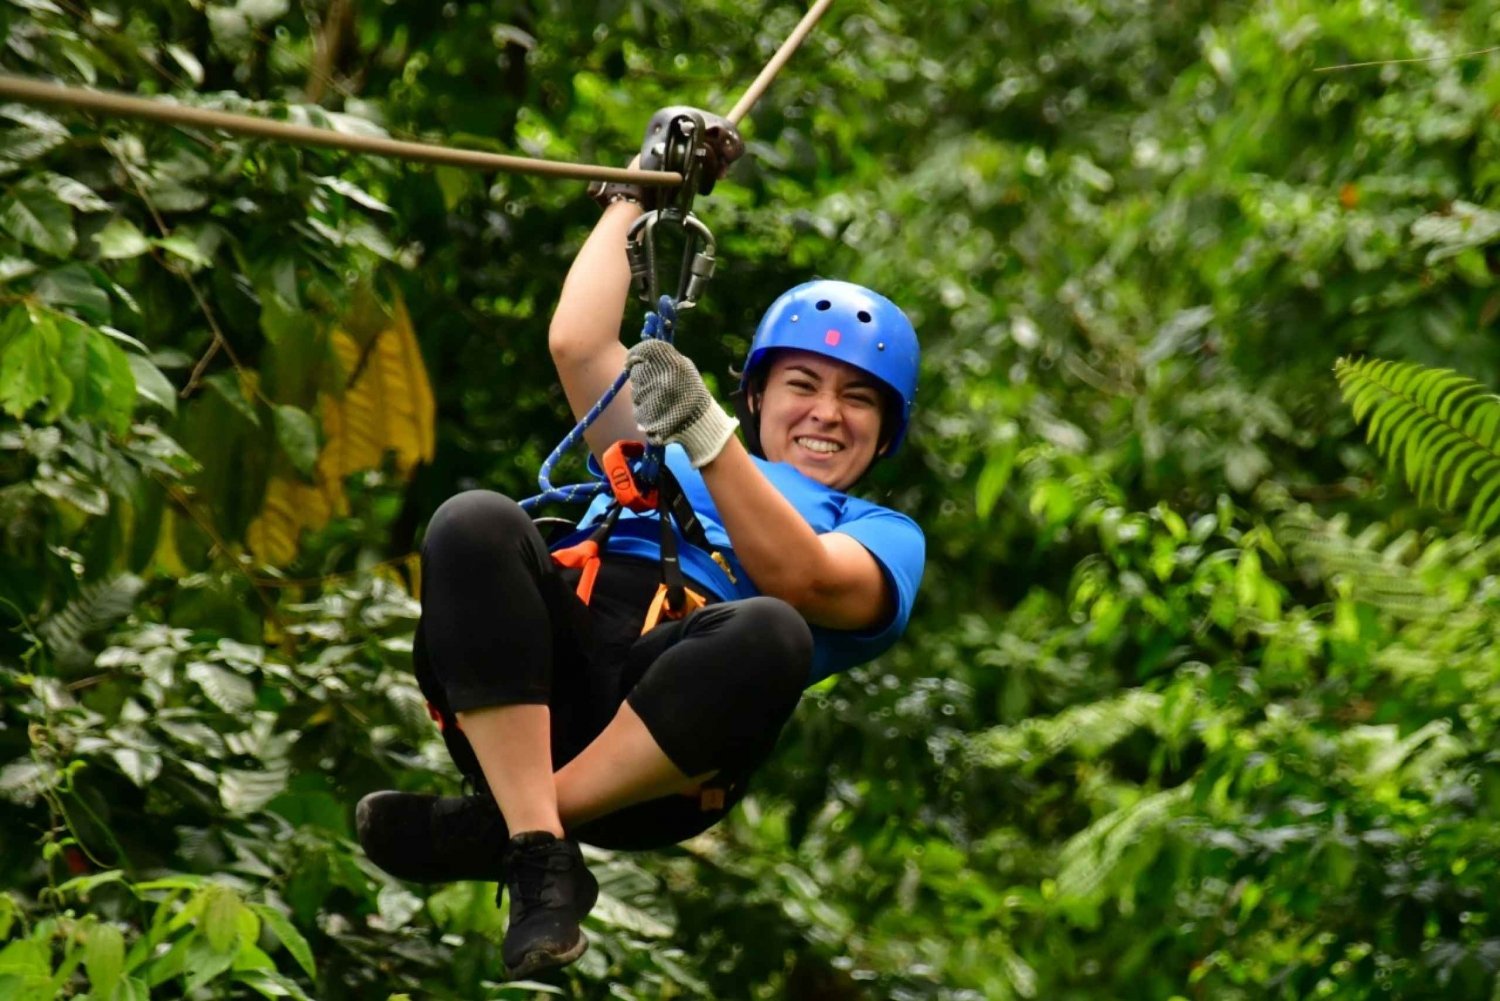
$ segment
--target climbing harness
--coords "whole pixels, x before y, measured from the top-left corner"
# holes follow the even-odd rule
[[[707,603],[707,598],[687,586],[680,563],[677,531],[687,543],[703,551],[734,581],[728,560],[713,547],[678,482],[665,465],[663,448],[636,441],[616,441],[601,457],[602,468],[595,482],[554,486],[550,478],[557,463],[613,401],[628,380],[628,371],[622,373],[544,461],[537,479],[542,492],[520,503],[528,511],[548,501],[576,502],[611,493],[611,502],[585,539],[552,553],[558,566],[581,571],[575,592],[586,605],[590,601],[605,547],[624,510],[642,514],[656,510],[660,527],[661,582],[645,617],[643,634],[663,620],[680,618]],[[637,296],[654,307],[645,317],[640,339],[674,341],[679,312],[694,307],[714,273],[716,244],[711,230],[691,212],[694,197],[713,183],[704,173],[714,162],[707,144],[709,131],[701,113],[684,108],[672,115],[650,153],[664,170],[683,176],[683,183],[658,206],[633,223],[627,234],[627,253]],[[661,294],[658,240],[669,229],[682,237],[683,247],[675,295]]]
[[[640,515],[655,510],[660,524],[661,581],[642,625],[643,634],[664,620],[679,618],[708,603],[704,596],[687,585],[680,563],[677,531],[688,544],[705,551],[732,581],[735,577],[725,556],[715,549],[677,481],[664,462],[663,449],[637,441],[617,441],[603,454],[599,478],[593,482],[554,487],[549,480],[553,467],[617,395],[629,375],[624,372],[549,456],[538,477],[543,492],[520,503],[528,512],[547,501],[576,501],[611,494],[611,502],[585,539],[551,553],[558,566],[581,571],[575,591],[584,604],[589,603],[608,539],[626,508]],[[641,339],[664,339],[670,342],[676,314],[670,297],[662,296],[655,311],[647,315]]]

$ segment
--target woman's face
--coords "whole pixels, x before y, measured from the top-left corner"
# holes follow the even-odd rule
[[[776,352],[771,359],[763,394],[753,402],[760,417],[760,444],[767,460],[786,462],[810,478],[838,490],[847,490],[868,468],[878,454],[882,416],[882,394],[877,382],[858,368],[817,354],[789,349]]]

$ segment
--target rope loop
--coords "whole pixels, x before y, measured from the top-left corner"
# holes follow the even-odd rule
[[[671,296],[661,294],[656,305],[656,309],[646,314],[641,335],[641,340],[661,340],[669,344],[673,343],[677,318],[677,305]]]
[[[520,502],[521,507],[528,511],[548,502],[574,503],[590,501],[611,489],[602,476],[590,482],[556,486],[551,481],[552,472],[568,451],[584,439],[585,432],[614,401],[629,380],[629,370],[621,372],[601,397],[552,451],[542,465],[538,475],[538,486],[542,492]],[[673,344],[678,316],[678,304],[671,296],[661,295],[656,304],[656,309],[648,312],[643,321],[641,340],[659,340]],[[664,448],[650,445],[633,470],[640,483],[648,489],[656,483],[664,462]]]

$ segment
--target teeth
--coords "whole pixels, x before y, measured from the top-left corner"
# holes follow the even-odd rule
[[[816,439],[804,438],[795,439],[798,444],[812,451],[824,453],[833,453],[842,450],[843,446],[837,443]]]

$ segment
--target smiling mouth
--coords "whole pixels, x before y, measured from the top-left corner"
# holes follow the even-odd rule
[[[842,451],[845,447],[839,443],[826,440],[803,437],[796,437],[794,442],[805,449],[818,454],[829,455]]]

